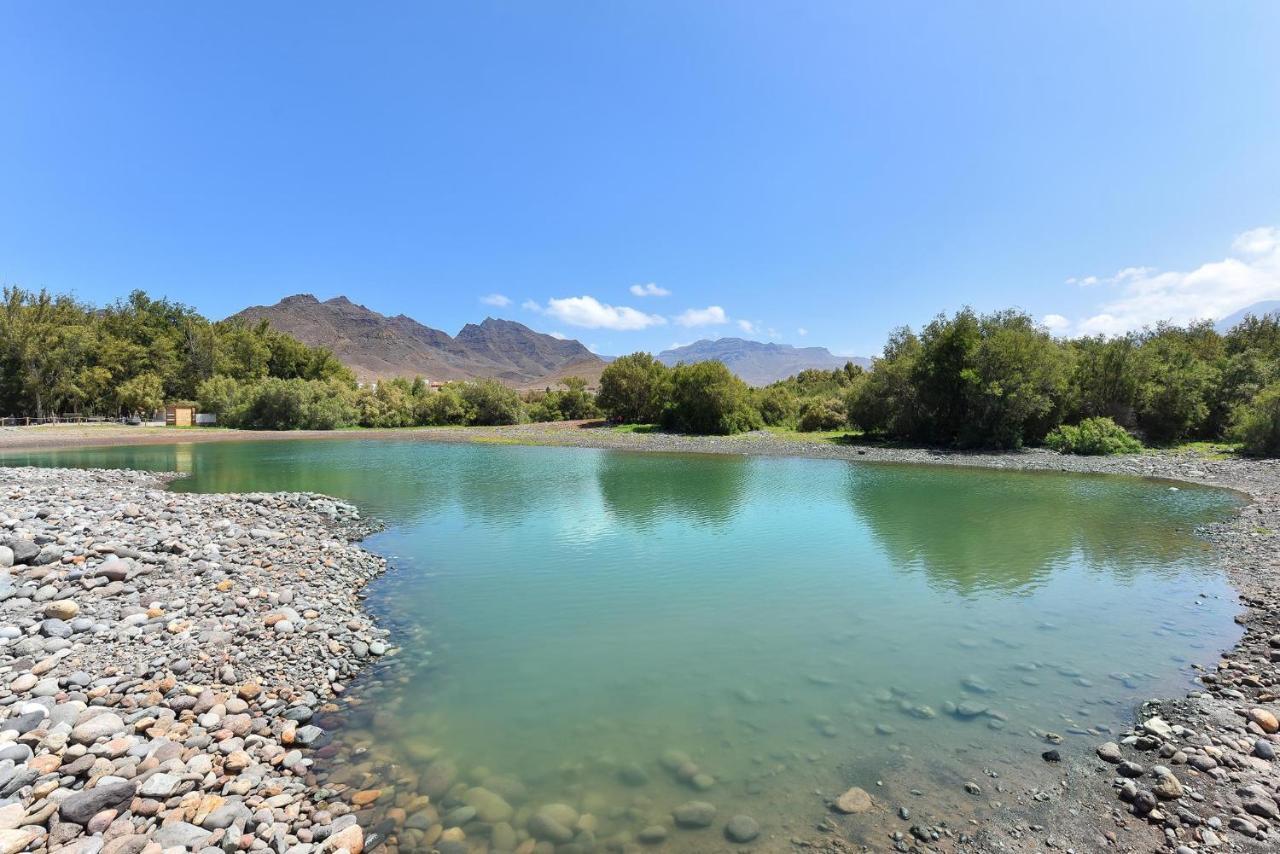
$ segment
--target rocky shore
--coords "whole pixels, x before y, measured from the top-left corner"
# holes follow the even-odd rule
[[[360,608],[359,588],[384,569],[384,561],[352,544],[370,529],[352,506],[313,494],[190,495],[165,491],[163,479],[140,472],[0,469],[0,835],[0,850],[122,854],[171,850],[360,853],[368,842],[350,802],[318,792],[313,764],[324,757],[330,734],[316,724],[366,660],[389,652],[383,632],[372,627]]]

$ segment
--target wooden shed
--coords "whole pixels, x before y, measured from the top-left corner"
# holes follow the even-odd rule
[[[172,427],[194,427],[196,410],[195,406],[183,404],[170,404],[165,407],[165,425]]]

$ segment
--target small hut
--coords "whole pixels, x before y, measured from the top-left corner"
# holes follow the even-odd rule
[[[194,405],[182,403],[166,404],[165,411],[165,425],[169,427],[192,427],[195,423],[196,409]]]

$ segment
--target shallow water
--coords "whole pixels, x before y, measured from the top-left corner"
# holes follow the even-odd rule
[[[1228,493],[1125,478],[781,459],[642,454],[576,449],[338,440],[116,448],[2,456],[0,463],[177,469],[192,474],[174,488],[197,491],[313,490],[348,498],[390,525],[367,544],[390,558],[395,569],[371,587],[369,607],[401,630],[399,668],[366,688],[343,739],[417,774],[438,751],[468,783],[526,789],[527,804],[564,802],[600,818],[600,837],[669,821],[672,806],[696,798],[717,804],[720,821],[705,831],[675,831],[668,848],[717,851],[724,818],[746,812],[763,824],[762,851],[808,831],[824,811],[822,800],[858,783],[885,805],[920,809],[966,797],[959,784],[970,779],[990,790],[995,779],[1032,766],[1060,734],[1062,753],[1084,752],[1128,721],[1136,702],[1191,686],[1191,669],[1238,639],[1233,595],[1191,529],[1230,513],[1236,500]],[[714,782],[703,792],[659,761],[669,749],[682,751]]]

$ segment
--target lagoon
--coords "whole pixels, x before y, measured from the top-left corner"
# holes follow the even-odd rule
[[[0,456],[0,463],[177,470],[189,474],[172,488],[202,492],[308,490],[346,498],[388,525],[365,545],[389,558],[392,569],[369,589],[368,608],[393,629],[402,653],[353,688],[340,736],[348,763],[334,777],[370,767],[432,792],[432,801],[444,814],[461,804],[467,785],[496,791],[518,811],[505,821],[519,828],[537,805],[560,802],[594,817],[593,837],[619,839],[657,824],[669,829],[668,850],[731,850],[719,831],[730,815],[749,814],[762,826],[757,848],[770,851],[826,814],[826,801],[854,784],[870,791],[881,813],[906,805],[918,813],[973,801],[963,783],[990,790],[1002,779],[1036,771],[1047,748],[1082,755],[1130,723],[1138,702],[1191,688],[1194,668],[1238,640],[1233,593],[1193,529],[1231,513],[1238,504],[1231,493],[1130,478],[791,459],[632,453],[581,449],[346,439],[104,448]],[[714,804],[719,819],[703,831],[675,828],[671,809],[692,799]],[[469,839],[494,830],[462,812]],[[842,819],[856,838],[865,817]]]

